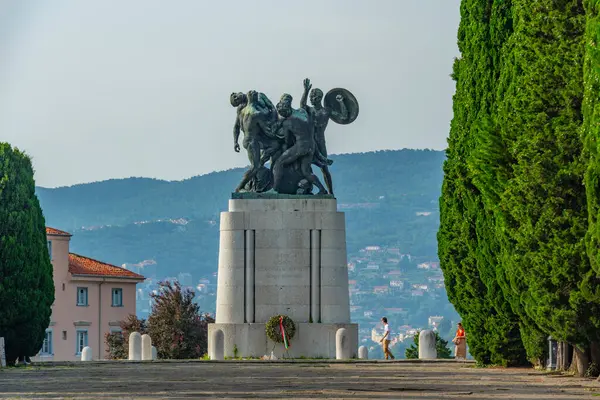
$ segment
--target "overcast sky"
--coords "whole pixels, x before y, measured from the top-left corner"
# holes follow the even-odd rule
[[[450,78],[453,58],[457,56],[456,33],[459,21],[459,0],[79,0],[0,0],[0,141],[7,141],[32,155],[38,185],[49,187],[135,176],[177,180],[212,171],[247,165],[246,154],[233,152],[232,128],[236,111],[228,104],[231,91],[260,90],[275,102],[284,91],[292,94],[297,107],[302,91],[302,79],[308,77],[325,92],[334,87],[345,87],[355,94],[360,104],[360,115],[352,125],[342,126],[331,123],[326,134],[329,152],[335,154],[386,149],[419,148],[445,149],[452,112],[454,85]]]

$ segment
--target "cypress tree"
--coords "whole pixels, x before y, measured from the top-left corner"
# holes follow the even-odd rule
[[[445,175],[440,202],[441,221],[438,236],[439,254],[449,298],[463,319],[463,323],[468,333],[470,352],[479,362],[506,365],[522,364],[525,360],[516,317],[505,299],[496,279],[498,245],[494,239],[494,230],[490,223],[493,218],[493,193],[501,190],[496,184],[494,168],[481,169],[498,149],[494,147],[495,133],[491,116],[496,104],[495,91],[499,72],[502,47],[511,30],[510,2],[466,0],[461,3],[461,22],[458,35],[461,58],[455,61],[453,77],[456,82],[456,93],[454,97],[454,117],[452,122],[446,161],[444,167]],[[487,161],[482,165],[480,157]]]
[[[600,241],[600,226],[597,221],[600,214],[600,159],[598,153],[598,142],[600,135],[600,0],[586,0],[584,4],[586,13],[585,51],[584,72],[584,100],[582,105],[584,120],[583,126],[584,152],[583,158],[587,165],[585,178],[588,218],[588,230],[586,236],[586,247],[592,269],[585,278],[582,286],[585,297],[590,301],[600,304],[600,252],[598,248]],[[597,337],[590,345],[590,355],[593,362],[600,365],[600,344]],[[591,316],[593,325],[600,326],[600,315]]]
[[[506,51],[506,60],[501,79],[502,96],[498,112],[499,128],[513,163],[511,173],[500,199],[500,217],[496,232],[501,239],[502,253],[500,260],[503,273],[499,281],[515,312],[521,317],[521,331],[530,359],[543,355],[544,336],[550,334],[555,338],[573,344],[577,349],[585,351],[598,330],[592,318],[598,311],[596,303],[585,298],[583,283],[591,268],[585,253],[584,237],[587,227],[587,213],[583,178],[586,166],[582,159],[582,143],[579,134],[583,118],[581,106],[583,97],[583,39],[585,15],[581,0],[513,0],[513,33]]]
[[[587,0],[585,3],[587,20],[586,29],[586,50],[584,68],[584,76],[585,88],[583,110],[584,117],[583,134],[585,145],[585,156],[587,160],[587,168],[585,178],[589,225],[586,237],[587,249],[592,267],[600,275],[600,225],[598,221],[600,214],[600,158],[598,152],[598,140],[600,136],[600,49],[598,45],[600,41],[600,2],[596,0]]]
[[[51,265],[46,242],[45,221],[35,191],[34,174],[30,159],[25,154],[5,143],[0,143],[0,337],[5,337],[7,362],[12,363],[19,357],[36,355],[41,347],[50,320],[51,306],[54,301],[54,287]]]

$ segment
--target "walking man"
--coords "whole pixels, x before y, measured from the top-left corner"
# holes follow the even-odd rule
[[[388,360],[388,358],[395,359],[395,358],[389,349],[389,345],[391,341],[390,336],[390,330],[388,322],[386,317],[382,317],[381,321],[384,325],[384,334],[381,340],[379,341],[383,344],[383,348],[385,359]]]

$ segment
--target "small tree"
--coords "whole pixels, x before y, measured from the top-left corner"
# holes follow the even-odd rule
[[[152,339],[153,343],[157,349],[158,357],[165,359],[186,359],[199,358],[207,352],[208,323],[215,321],[207,315],[200,314],[199,306],[193,302],[194,292],[188,289],[183,290],[178,282],[167,282],[159,282],[160,288],[158,293],[151,295],[153,302],[152,311],[148,321],[148,332]]]
[[[53,272],[48,251],[44,217],[35,190],[34,173],[30,158],[22,152],[6,143],[0,142],[0,336],[5,338],[7,364],[14,364],[17,358],[33,356],[41,349],[52,311],[51,306],[55,299]]]
[[[137,318],[135,314],[130,314],[126,319],[120,322],[121,332],[110,332],[105,335],[105,342],[108,348],[108,359],[128,359],[128,347],[129,335],[133,332],[138,332],[141,334],[147,333],[147,325],[146,320]]]
[[[452,358],[451,351],[448,347],[448,342],[440,337],[439,332],[435,332],[436,341],[437,359],[448,359]],[[419,347],[419,337],[420,331],[417,331],[413,339],[413,343],[410,347],[406,349],[405,354],[406,359],[418,359]]]

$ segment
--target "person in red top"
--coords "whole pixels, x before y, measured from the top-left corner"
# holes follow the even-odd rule
[[[455,359],[466,359],[466,334],[461,322],[457,323],[457,329],[455,337],[452,342],[455,344]]]

